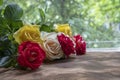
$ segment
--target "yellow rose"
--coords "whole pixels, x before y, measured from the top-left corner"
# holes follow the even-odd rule
[[[22,27],[19,29],[19,30],[15,32],[13,36],[15,39],[15,41],[19,43],[19,44],[25,41],[30,41],[40,43],[43,41],[40,39],[40,33],[38,25],[26,25]]]
[[[72,31],[69,25],[70,24],[57,24],[55,28],[57,29],[54,29],[58,32],[62,32],[66,34],[67,35],[72,36]]]

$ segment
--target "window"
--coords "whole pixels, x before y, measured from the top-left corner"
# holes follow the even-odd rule
[[[45,18],[46,16],[45,22],[47,23],[51,22],[56,23],[69,23],[71,27],[73,30],[73,34],[80,34],[83,36],[87,43],[87,48],[119,48],[120,46],[120,8],[118,8],[120,4],[120,0],[3,0],[3,4],[2,7],[3,7],[11,2],[14,2],[19,4],[24,10],[24,14],[22,18],[24,21],[28,21],[24,23],[30,23],[34,24],[38,23],[42,20],[40,17],[39,9],[42,8],[45,12]]]

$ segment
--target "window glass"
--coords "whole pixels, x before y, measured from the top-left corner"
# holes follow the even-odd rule
[[[120,46],[120,0],[2,0],[4,1],[0,3],[4,4],[0,7],[5,7],[6,4],[13,3],[13,2],[18,4],[23,8],[24,12],[24,14],[22,18],[24,21],[24,23],[30,23],[35,24],[39,23],[40,19],[39,10],[41,7],[45,12],[45,18],[46,16],[45,22],[50,23],[48,22],[59,23],[69,23],[71,27],[73,30],[73,34],[80,34],[83,36],[87,43],[87,48],[119,48]]]

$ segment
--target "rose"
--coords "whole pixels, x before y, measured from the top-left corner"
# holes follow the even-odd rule
[[[53,60],[62,58],[64,55],[64,54],[59,43],[57,39],[57,33],[53,32],[52,33],[48,33],[43,32],[41,33],[42,35],[41,34],[43,41],[44,39],[43,43],[43,47],[46,52],[46,58],[49,60]]]
[[[64,53],[67,57],[72,53],[75,53],[75,46],[74,42],[70,37],[65,35],[66,34],[60,33],[61,34],[57,35],[58,40]]]
[[[27,68],[29,68],[33,70],[38,68],[41,64],[43,61],[45,57],[45,53],[43,49],[39,46],[39,44],[28,41],[26,42],[24,42],[19,45],[18,50],[19,54],[17,60],[20,66]]]
[[[72,36],[72,31],[69,25],[70,24],[58,24],[55,26],[55,30],[58,32],[62,32],[67,35]]]
[[[82,55],[86,53],[86,43],[80,35],[76,35],[75,37],[74,35],[74,39],[76,44],[75,50],[76,48],[76,55]]]
[[[41,43],[42,42],[40,38],[40,34],[39,27],[36,25],[27,25],[22,27],[20,29],[14,33],[13,37],[15,38],[16,42],[20,43],[19,44],[25,41],[29,41]]]

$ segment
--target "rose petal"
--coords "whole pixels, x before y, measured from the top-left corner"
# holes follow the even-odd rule
[[[86,43],[80,35],[76,35],[75,37],[74,35],[74,39],[76,44],[76,55],[82,55],[86,53]]]
[[[72,39],[68,36],[62,33],[60,33],[60,35],[59,33],[57,37],[63,51],[66,56],[68,57],[70,54],[75,53],[75,45]]]
[[[21,50],[17,52],[19,52],[18,60],[17,58],[17,60],[20,66],[26,67],[27,69],[27,67],[32,69],[36,69],[41,65],[43,60],[44,60],[45,56],[45,52],[44,51],[39,45],[39,44],[28,41],[27,42],[23,42],[22,45],[21,43],[18,50]]]

